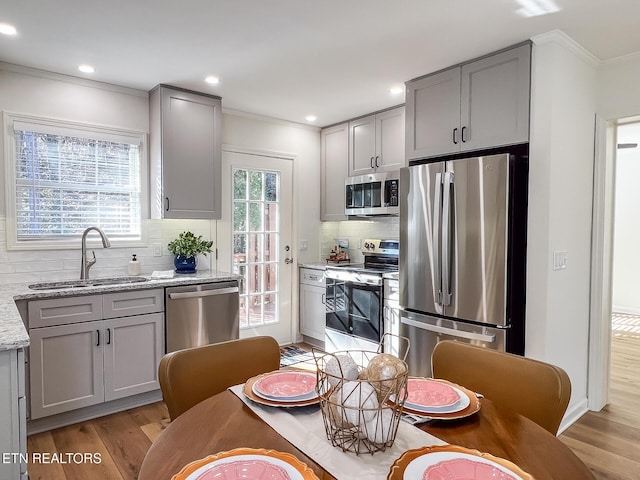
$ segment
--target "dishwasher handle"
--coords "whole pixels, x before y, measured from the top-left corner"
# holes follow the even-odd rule
[[[401,317],[401,323],[414,327],[436,333],[440,333],[456,337],[463,338],[470,340],[475,340],[490,343],[495,342],[496,336],[494,335],[479,334],[470,332],[463,331],[417,321],[405,317]]]
[[[199,298],[220,295],[230,294],[239,292],[239,287],[229,287],[227,288],[223,288],[208,290],[199,291],[179,292],[168,293],[169,299],[176,299]]]

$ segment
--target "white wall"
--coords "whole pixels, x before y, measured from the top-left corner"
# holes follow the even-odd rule
[[[0,110],[140,130],[148,132],[148,93],[0,63]],[[309,250],[300,253],[298,261],[318,261],[320,257],[319,186],[319,129],[250,115],[241,115],[225,112],[223,116],[223,142],[231,145],[291,153],[297,158],[294,167],[294,207],[298,229],[297,238],[308,240]],[[96,249],[97,264],[90,270],[93,277],[124,275],[131,254],[136,253],[144,274],[173,268],[173,257],[166,249],[167,243],[182,231],[188,229],[207,238],[216,238],[216,222],[203,220],[145,220],[142,225],[147,239],[145,246],[124,248]],[[0,135],[0,183],[3,192],[0,196],[0,283],[33,282],[79,278],[81,249],[46,251],[6,251],[4,180],[4,135]],[[204,271],[212,266],[210,258],[200,258],[198,268]],[[163,248],[163,257],[153,257],[153,243],[160,243]]]
[[[597,89],[596,63],[567,37],[559,34],[534,39],[532,74],[529,217],[527,270],[526,355],[558,365],[566,370],[572,380],[572,396],[568,412],[582,413],[586,406],[588,365],[591,223],[594,135]],[[568,266],[566,270],[552,271],[553,251],[568,251]]]
[[[627,56],[604,63],[600,67],[598,82],[598,112],[605,119],[609,120],[640,115],[640,53]]]

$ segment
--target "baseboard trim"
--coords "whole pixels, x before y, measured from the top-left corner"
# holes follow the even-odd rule
[[[640,309],[627,307],[621,307],[613,305],[612,308],[613,316],[617,313],[624,314],[636,315],[640,315]]]
[[[588,398],[584,398],[579,402],[572,406],[567,410],[559,427],[557,435],[559,435],[574,423],[580,419],[583,415],[589,411],[588,406]]]
[[[104,416],[130,409],[157,402],[162,400],[162,394],[160,390],[152,391],[96,405],[54,415],[38,419],[27,421],[27,435],[39,433]]]

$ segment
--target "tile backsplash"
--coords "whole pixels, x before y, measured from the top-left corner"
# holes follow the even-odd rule
[[[334,239],[339,238],[349,240],[349,256],[352,263],[362,263],[364,259],[360,248],[363,240],[367,238],[388,239],[398,239],[399,235],[399,217],[376,217],[375,220],[371,219],[361,220],[352,220],[340,222],[322,222],[321,227],[321,260],[326,259],[335,245]]]
[[[103,248],[98,241],[95,248],[88,248],[88,252],[94,249],[97,261],[90,271],[91,278],[118,276],[127,275],[127,267],[132,255],[136,254],[143,275],[148,274],[155,270],[173,270],[173,255],[167,250],[167,244],[181,232],[187,229],[207,239],[212,238],[212,221],[204,220],[146,220],[144,226],[147,241],[145,245],[138,246]],[[3,215],[0,219],[0,284],[78,279],[80,275],[81,247],[79,239],[77,249],[59,250],[44,250],[30,251],[18,250],[6,251],[6,220]],[[207,270],[211,268],[211,255],[198,257],[198,270]],[[162,247],[162,256],[154,256],[153,245],[159,243]],[[93,233],[87,238],[93,238]]]

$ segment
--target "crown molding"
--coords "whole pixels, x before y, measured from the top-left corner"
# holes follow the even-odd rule
[[[83,78],[76,77],[71,75],[62,74],[40,69],[13,64],[0,61],[0,71],[4,71],[26,75],[74,84],[91,88],[93,88],[140,97],[148,98],[148,92],[141,90]]]
[[[223,114],[247,118],[273,124],[309,130],[315,132],[320,132],[321,127],[291,121],[263,115],[246,112],[244,111],[227,108],[223,106],[222,111]]]
[[[640,62],[640,52],[636,52],[628,54],[612,58],[601,62],[603,66],[619,65],[621,64],[635,62]]]
[[[561,30],[552,30],[552,31],[531,37],[532,42],[536,45],[540,45],[548,43],[555,43],[564,47],[569,50],[595,68],[598,68],[603,62]]]

